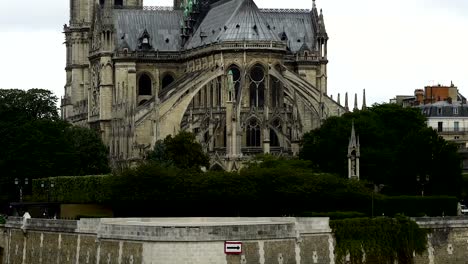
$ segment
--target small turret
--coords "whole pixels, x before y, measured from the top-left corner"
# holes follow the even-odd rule
[[[364,88],[363,90],[363,97],[362,110],[366,110],[367,109],[366,100],[366,92]]]
[[[351,135],[348,147],[348,178],[350,179],[354,179],[359,180],[360,176],[360,150],[359,137],[356,137],[355,129],[354,124],[354,120],[352,123],[352,128]]]
[[[315,34],[315,41],[316,49],[318,52],[320,57],[326,59],[327,57],[327,46],[328,36],[326,31],[323,13],[322,9],[320,9],[320,14],[318,13],[315,0],[313,0],[311,13],[312,19],[313,30]]]
[[[345,96],[345,109],[348,113],[349,110],[348,99],[348,94],[346,91]]]
[[[358,104],[357,93],[355,93],[354,106],[353,111],[355,111],[360,110],[358,108]]]

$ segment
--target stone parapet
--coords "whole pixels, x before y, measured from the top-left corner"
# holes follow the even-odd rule
[[[28,219],[24,222],[24,219],[21,217],[9,217],[6,222],[5,227],[10,228],[19,229],[23,229],[24,231],[31,230],[39,231],[58,232],[74,233],[77,229],[78,221],[74,220],[67,220],[45,219],[38,219],[34,218]]]
[[[468,226],[468,217],[462,216],[458,217],[426,217],[412,218],[420,227],[429,229],[440,228],[467,228]]]

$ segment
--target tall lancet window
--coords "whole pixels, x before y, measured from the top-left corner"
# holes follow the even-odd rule
[[[260,135],[261,130],[260,126],[257,121],[256,119],[251,119],[248,124],[247,127],[247,132],[246,130],[247,137],[246,139],[247,147],[260,147],[261,145],[261,141],[260,143],[261,137],[261,133]]]
[[[265,72],[262,66],[258,64],[251,69],[250,74],[250,83],[249,87],[250,91],[250,106],[253,107],[262,107],[264,106],[264,102],[265,80]]]
[[[280,101],[281,97],[281,85],[280,81],[276,78],[272,76],[271,76],[270,80],[271,106],[272,107],[280,107],[281,105]]]
[[[142,74],[139,79],[139,82],[138,95],[152,95],[152,83],[151,79],[148,75],[144,74]]]
[[[241,75],[240,71],[238,67],[233,65],[233,66],[230,67],[228,72],[230,72],[232,73],[233,91],[233,98],[231,99],[235,99],[237,101],[239,101],[240,92],[241,82]]]

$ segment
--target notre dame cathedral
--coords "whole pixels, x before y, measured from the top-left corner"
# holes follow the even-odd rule
[[[312,9],[259,9],[253,0],[174,0],[174,7],[143,7],[143,0],[70,0],[70,23],[64,26],[67,52],[65,95],[61,103],[62,118],[76,125],[91,127],[100,132],[104,141],[109,147],[111,159],[115,164],[141,159],[152,149],[157,141],[182,130],[192,131],[211,157],[212,166],[227,170],[239,169],[243,161],[256,154],[293,155],[299,152],[299,141],[304,133],[320,126],[324,119],[342,114],[347,110],[327,96],[327,35],[322,12],[317,10],[315,0],[311,2]]]

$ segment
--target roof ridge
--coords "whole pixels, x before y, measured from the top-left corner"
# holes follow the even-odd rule
[[[143,10],[146,11],[173,11],[175,10],[173,6],[143,6]]]
[[[259,8],[259,11],[262,12],[267,12],[284,13],[308,13],[312,10],[308,9],[297,9],[279,8]]]

